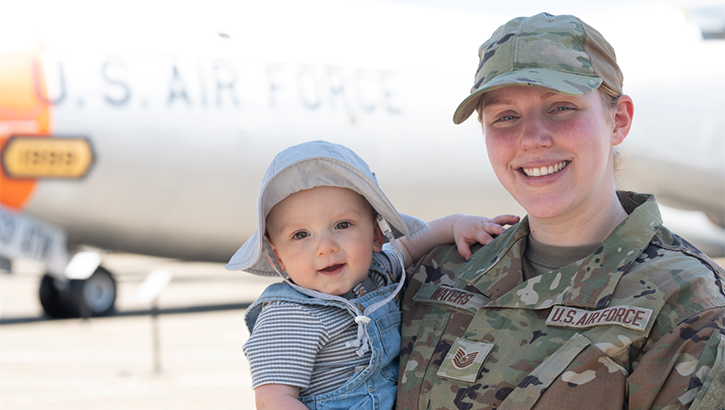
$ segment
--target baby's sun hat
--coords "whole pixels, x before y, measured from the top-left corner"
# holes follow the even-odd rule
[[[348,188],[363,196],[375,210],[390,226],[394,238],[405,236],[408,240],[413,240],[429,230],[428,225],[418,218],[399,213],[381,190],[375,175],[364,160],[347,147],[325,141],[319,140],[302,143],[285,149],[276,156],[264,174],[259,190],[257,202],[257,230],[232,257],[225,267],[228,270],[242,270],[259,276],[276,276],[277,272],[268,260],[266,252],[263,252],[266,228],[266,218],[272,207],[290,195],[299,191],[321,186]]]

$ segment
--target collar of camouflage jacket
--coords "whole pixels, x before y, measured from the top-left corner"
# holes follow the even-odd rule
[[[458,271],[457,278],[476,288],[490,299],[489,307],[507,307],[531,309],[545,309],[555,305],[561,305],[590,308],[603,308],[608,306],[614,290],[621,276],[649,245],[654,235],[662,227],[662,220],[654,195],[623,193],[636,204],[627,217],[612,233],[595,252],[581,260],[524,282],[522,272],[522,260],[529,232],[528,217],[501,235],[493,242],[483,247]]]

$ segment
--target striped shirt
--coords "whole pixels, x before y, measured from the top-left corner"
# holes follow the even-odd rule
[[[315,395],[330,392],[342,386],[355,372],[367,366],[371,357],[371,352],[367,351],[362,357],[357,355],[355,347],[345,347],[346,342],[355,340],[357,333],[357,326],[352,315],[344,308],[332,306],[313,306],[277,301],[266,303],[259,315],[250,338],[245,344],[243,350],[250,363],[253,384],[253,388],[266,384],[281,384],[299,387],[301,395]],[[387,244],[381,253],[374,253],[372,264],[378,266],[382,272],[388,272],[388,275],[381,275],[371,270],[369,274],[377,289],[393,283],[400,278],[401,268],[391,247]]]

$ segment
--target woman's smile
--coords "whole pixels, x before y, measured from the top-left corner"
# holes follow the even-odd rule
[[[549,175],[557,173],[563,170],[571,161],[562,161],[553,165],[530,168],[522,167],[521,170],[527,177],[540,177]]]

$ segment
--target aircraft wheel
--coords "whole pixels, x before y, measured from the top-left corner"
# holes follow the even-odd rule
[[[104,316],[109,314],[113,310],[117,294],[117,287],[116,282],[111,273],[102,267],[98,267],[94,273],[86,280],[71,280],[69,286],[69,307],[73,316],[78,317]]]
[[[67,313],[63,306],[63,301],[60,292],[55,284],[55,280],[51,275],[46,274],[42,277],[39,289],[39,296],[40,302],[46,314],[51,317],[56,318],[66,317]]]

